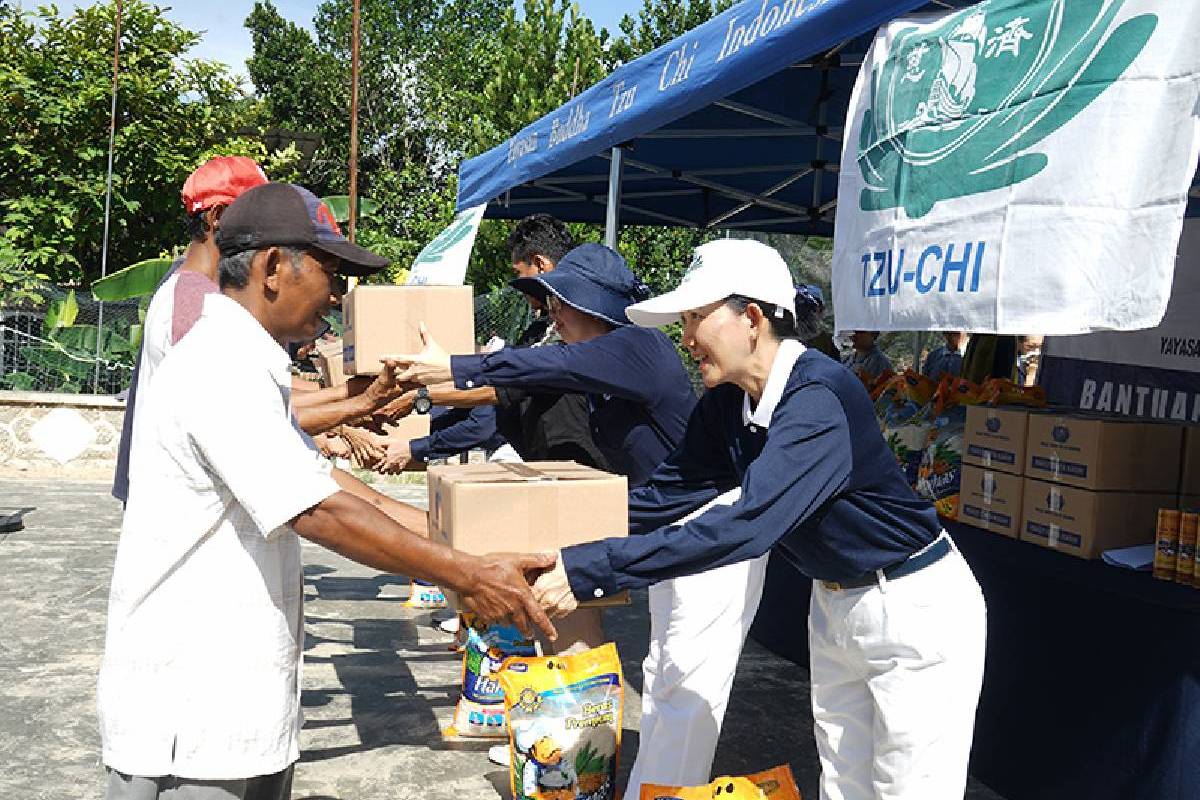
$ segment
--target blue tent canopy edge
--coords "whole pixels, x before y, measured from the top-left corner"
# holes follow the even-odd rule
[[[973,4],[965,0],[745,0],[677,39],[621,67],[555,111],[529,125],[501,145],[463,163],[459,175],[458,210],[488,202],[487,217],[517,218],[545,211],[567,221],[604,223],[608,196],[612,147],[622,147],[620,222],[832,236],[842,135],[851,91],[877,26],[913,11],[941,11]],[[1200,187],[1193,188],[1187,213],[1200,216]]]

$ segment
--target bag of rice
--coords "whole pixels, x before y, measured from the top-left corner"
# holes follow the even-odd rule
[[[706,785],[695,787],[673,787],[642,784],[639,800],[800,800],[800,794],[789,766],[783,765],[767,771],[744,777],[721,777]]]
[[[526,638],[513,626],[480,624],[474,615],[463,613],[461,617],[461,630],[466,635],[463,650],[462,690],[460,699],[456,706],[453,725],[445,732],[447,736],[501,738],[507,735],[504,694],[498,679],[498,674],[506,658],[517,656],[534,656],[537,650],[533,640]]]
[[[910,486],[916,486],[921,458],[927,444],[932,423],[932,401],[937,385],[931,380],[910,369],[897,378],[891,402],[884,406],[882,420],[882,433],[888,446],[892,451]]]
[[[961,480],[961,465],[967,405],[978,405],[983,398],[982,388],[967,380],[946,376],[942,381],[934,398],[932,422],[927,444],[922,453],[916,485],[917,493],[933,503],[939,515],[951,519],[957,519]]]
[[[511,760],[510,774],[513,800],[616,800],[616,770],[620,743],[623,707],[623,678],[615,644],[610,643],[576,655],[507,659],[499,675],[508,716]]]

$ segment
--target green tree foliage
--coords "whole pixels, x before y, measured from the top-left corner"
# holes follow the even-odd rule
[[[20,295],[21,277],[39,273],[58,283],[87,281],[99,276],[110,103],[114,6],[103,2],[62,16],[51,6],[30,13],[12,4],[0,4],[0,91],[7,112],[0,116],[0,285],[9,299]],[[156,254],[181,238],[179,191],[185,178],[215,144],[228,141],[252,107],[224,66],[186,57],[200,36],[167,20],[162,10],[141,0],[129,0],[124,6],[109,264],[115,270]]]
[[[495,64],[496,23],[507,4],[499,0],[447,0],[435,3],[417,0],[364,0],[361,6],[359,142],[359,192],[379,202],[378,212],[369,219],[359,219],[359,240],[394,260],[394,265],[380,280],[400,280],[419,251],[453,217],[454,177],[460,157],[475,138],[478,89]],[[266,110],[264,125],[319,132],[323,142],[300,181],[319,194],[344,194],[348,189],[351,13],[349,0],[326,0],[318,6],[314,21],[315,36],[283,18],[270,0],[258,0],[246,21],[256,48],[247,68]]]
[[[736,0],[659,0],[643,0],[643,6],[636,19],[626,14],[618,25],[622,35],[617,39],[610,53],[614,65],[627,63],[702,24],[733,5]]]

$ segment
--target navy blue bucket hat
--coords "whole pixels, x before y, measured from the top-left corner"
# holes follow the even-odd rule
[[[650,294],[649,288],[633,274],[620,254],[604,245],[589,243],[577,247],[565,254],[553,270],[534,277],[516,279],[509,283],[512,287],[544,302],[548,294],[553,294],[564,304],[617,326],[631,325],[625,311],[629,305],[647,299]]]

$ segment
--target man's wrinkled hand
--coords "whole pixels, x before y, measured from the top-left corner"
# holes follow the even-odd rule
[[[409,390],[404,392],[398,397],[385,405],[376,412],[374,416],[393,421],[400,419],[407,416],[412,413],[416,396],[416,391]]]
[[[338,434],[349,447],[355,462],[360,468],[371,469],[383,458],[385,451],[376,438],[371,432],[348,425],[343,425],[338,430]]]
[[[535,599],[528,583],[555,564],[556,556],[552,553],[536,554],[492,554],[481,557],[472,557],[472,565],[468,568],[461,586],[455,587],[468,611],[475,613],[485,622],[504,622],[513,624],[526,636],[531,636],[535,627],[540,630],[552,641],[557,638],[557,631]]]
[[[576,610],[579,604],[571,588],[560,552],[556,554],[553,568],[540,574],[533,583],[533,593],[539,605],[552,618],[560,618]]]
[[[388,357],[382,360],[387,367],[399,370],[395,380],[404,383],[414,383],[426,386],[452,381],[451,362],[450,354],[435,341],[429,333],[424,323],[420,323],[419,331],[423,347],[419,353],[397,355]]]

